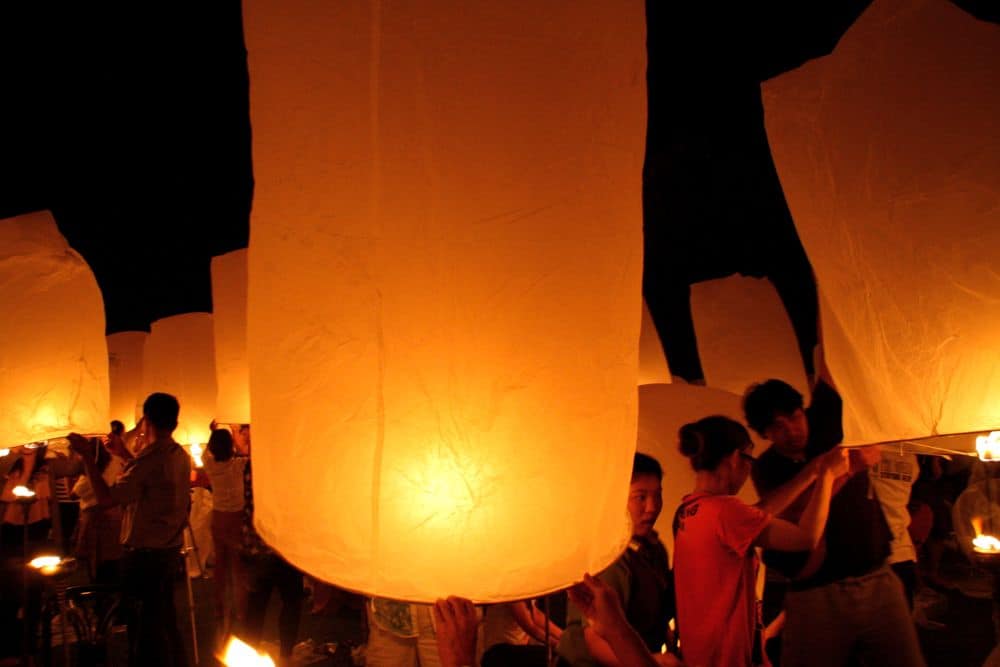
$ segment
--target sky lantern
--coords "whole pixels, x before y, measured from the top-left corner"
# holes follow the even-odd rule
[[[695,283],[691,287],[691,306],[699,356],[707,385],[742,396],[750,384],[771,378],[781,379],[793,386],[808,399],[810,392],[796,336],[787,312],[776,290],[768,279],[734,275],[724,278]]]
[[[203,446],[208,440],[210,423],[215,417],[216,381],[212,315],[208,313],[186,313],[154,320],[144,351],[142,400],[152,392],[164,392],[174,395],[180,402],[179,424],[173,436],[177,442],[188,447]]]
[[[942,446],[936,436],[968,434],[948,440],[947,449],[975,454],[975,437],[1000,427],[1000,276],[996,266],[1000,250],[1000,90],[1000,42],[996,26],[973,18],[954,3],[888,0],[872,4],[831,53],[764,85],[767,132],[779,175],[798,231],[817,275],[826,357],[845,402],[844,429],[847,443],[910,440],[927,447]]]
[[[245,5],[256,182],[249,260],[248,340],[254,424],[256,526],[285,558],[316,577],[365,593],[417,602],[455,593],[483,603],[519,599],[562,587],[614,561],[630,537],[625,507],[635,437],[641,266],[641,172],[645,124],[644,6],[639,2],[511,3],[424,4],[260,2]]]
[[[663,469],[663,509],[655,527],[672,558],[673,554],[672,524],[674,513],[681,503],[683,497],[694,490],[695,474],[688,459],[681,454],[678,448],[678,432],[681,426],[711,415],[723,415],[744,424],[740,395],[719,389],[677,382],[672,384],[649,384],[639,387],[639,413],[637,450],[657,458]],[[757,501],[752,484],[748,480],[739,496],[749,504]],[[755,456],[759,454],[768,446],[751,431],[751,438],[755,444]]]
[[[143,352],[149,334],[141,331],[124,331],[107,336],[111,402],[110,419],[122,420],[127,429],[131,429],[142,415],[142,403],[146,397],[142,395]]]
[[[247,315],[247,249],[240,249],[213,258],[211,263],[214,333],[218,393],[216,407],[216,417],[219,423],[230,424],[250,423],[249,375],[246,337]]]
[[[104,334],[105,321],[102,296],[89,266],[67,243],[58,230],[51,214],[46,211],[0,220],[0,304],[3,310],[3,324],[0,331],[0,448],[65,436],[70,431],[95,434],[107,432],[108,394],[107,349]]]

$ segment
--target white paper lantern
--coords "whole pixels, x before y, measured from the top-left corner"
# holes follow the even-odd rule
[[[742,396],[750,384],[771,378],[781,379],[795,388],[808,399],[810,392],[794,329],[778,293],[768,279],[733,275],[725,278],[696,283],[691,286],[691,305],[699,355],[706,384]]]
[[[249,374],[246,341],[247,311],[247,252],[245,248],[212,258],[211,262],[214,330],[218,392],[216,404],[216,417],[219,423],[230,424],[250,423]]]
[[[208,313],[186,313],[160,319],[152,323],[151,331],[144,350],[143,384],[145,388],[142,394],[143,401],[151,392],[164,392],[174,395],[180,403],[179,423],[173,438],[182,445],[206,444],[209,434],[209,425],[215,416],[216,383],[212,315]]]
[[[1000,424],[1000,242],[1000,41],[996,26],[972,18],[953,3],[912,0],[882,0],[867,10],[830,55],[767,83],[764,90],[768,134],[778,171],[799,233],[817,275],[827,360],[845,401],[844,435],[848,443],[898,440],[997,428]],[[961,449],[974,452],[974,438],[968,437]]]
[[[58,230],[50,213],[46,211],[0,220],[0,304],[3,320],[0,330],[0,446],[10,446],[64,436],[69,432],[102,433],[107,431],[108,397],[107,350],[104,334],[105,323],[102,296],[92,272],[81,256],[71,249]]]
[[[334,584],[382,596],[425,602],[450,593],[485,602],[523,598],[568,585],[587,571],[598,571],[618,557],[630,534],[625,509],[634,442],[641,275],[641,170],[644,128],[644,22],[641,2],[419,4],[261,2],[246,5],[256,186],[249,259],[249,350],[254,430],[256,524],[262,536],[295,565]]]
[[[650,384],[639,387],[639,420],[637,450],[657,458],[663,469],[663,509],[655,527],[673,558],[672,520],[683,497],[694,490],[695,474],[688,459],[681,454],[678,448],[678,430],[685,424],[713,415],[722,415],[743,423],[741,397],[728,391],[677,382],[673,384]],[[748,480],[739,497],[749,504],[757,500],[752,484]],[[751,439],[755,444],[755,455],[763,452],[767,445],[751,432]]]
[[[126,331],[107,336],[111,404],[110,419],[122,420],[127,429],[131,429],[142,415],[142,403],[145,397],[141,395],[143,388],[143,355],[145,344],[149,334],[141,331]]]
[[[670,371],[659,335],[647,306],[643,303],[639,350],[639,384],[668,384],[672,382]]]

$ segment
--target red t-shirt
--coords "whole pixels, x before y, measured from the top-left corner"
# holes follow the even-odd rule
[[[696,493],[685,497],[677,525],[674,566],[678,627],[684,663],[691,667],[726,667],[751,665],[756,623],[755,581],[758,565],[756,553],[750,546],[772,519],[771,515],[732,496]]]

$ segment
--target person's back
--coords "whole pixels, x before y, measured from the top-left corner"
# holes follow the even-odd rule
[[[696,492],[685,497],[679,511],[678,531],[675,540],[674,572],[676,584],[678,625],[685,659],[693,665],[749,665],[760,663],[759,654],[754,660],[753,651],[757,631],[755,579],[759,563],[752,544],[771,519],[770,515],[730,495],[712,495]]]

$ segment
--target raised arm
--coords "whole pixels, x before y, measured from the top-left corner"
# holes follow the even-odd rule
[[[846,472],[848,465],[847,452],[838,449],[816,460],[822,462],[817,480],[813,487],[810,499],[797,524],[781,519],[776,518],[763,530],[756,541],[757,545],[769,549],[784,551],[805,551],[814,549],[822,538],[827,520],[834,482],[838,477]]]

